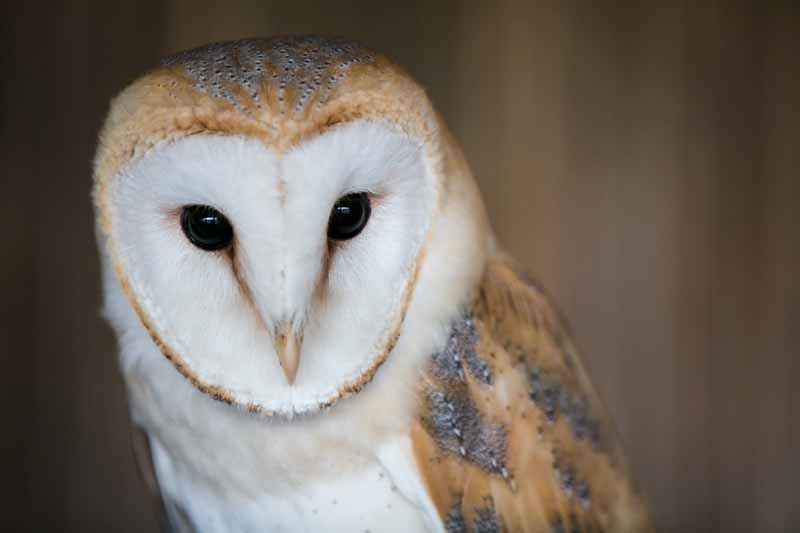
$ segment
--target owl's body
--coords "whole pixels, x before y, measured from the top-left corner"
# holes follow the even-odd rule
[[[626,473],[614,436],[560,319],[545,296],[498,251],[467,163],[420,88],[387,59],[350,43],[313,37],[222,43],[175,56],[130,87],[115,101],[98,149],[95,192],[108,317],[117,332],[140,458],[174,530],[190,531],[647,531],[646,513]]]

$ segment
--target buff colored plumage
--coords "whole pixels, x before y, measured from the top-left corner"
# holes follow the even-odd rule
[[[542,290],[502,256],[490,257],[484,278],[474,300],[455,322],[445,349],[433,355],[423,391],[422,414],[413,431],[418,460],[443,522],[449,531],[649,531],[646,509],[628,477],[614,431],[585,373],[562,320]]]

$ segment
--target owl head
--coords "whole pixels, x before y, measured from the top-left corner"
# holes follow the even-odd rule
[[[439,276],[441,280],[480,270],[478,265],[458,265],[467,255],[448,256],[447,231],[458,232],[477,250],[485,248],[483,210],[461,156],[419,85],[386,58],[348,41],[308,36],[219,43],[175,55],[125,89],[114,101],[101,135],[95,166],[95,202],[101,246],[113,291],[124,293],[140,324],[114,323],[122,336],[129,327],[145,328],[162,354],[197,388],[215,398],[266,415],[290,415],[314,412],[364,388],[391,357],[423,277]],[[431,254],[436,256],[436,267],[426,263]]]

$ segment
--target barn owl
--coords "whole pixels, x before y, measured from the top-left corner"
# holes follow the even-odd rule
[[[386,57],[346,40],[315,37],[280,37],[219,43],[173,55],[127,87],[113,102],[98,142],[93,190],[104,287],[104,313],[118,337],[120,365],[128,393],[136,455],[171,530],[207,532],[283,531],[490,532],[649,531],[643,500],[629,477],[612,428],[582,366],[565,325],[541,287],[501,251],[491,231],[479,192],[459,147],[420,86]]]

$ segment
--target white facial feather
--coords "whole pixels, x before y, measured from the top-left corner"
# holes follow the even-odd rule
[[[128,166],[116,180],[112,194],[112,228],[120,266],[128,275],[136,300],[158,335],[186,366],[185,370],[199,381],[228,392],[236,402],[285,415],[314,411],[339,396],[343,387],[362,376],[381,357],[400,320],[404,296],[436,205],[435,185],[424,164],[421,145],[386,125],[356,120],[304,142],[284,155],[275,153],[257,140],[234,136],[200,135],[161,145]],[[235,231],[234,254],[203,251],[191,244],[181,230],[180,215],[183,205],[207,204],[226,214]],[[329,247],[326,229],[332,206],[344,194],[366,191],[372,194],[372,215],[362,234]],[[305,326],[296,383],[289,387],[280,368],[269,326],[290,319]],[[322,296],[313,290],[322,277]]]

